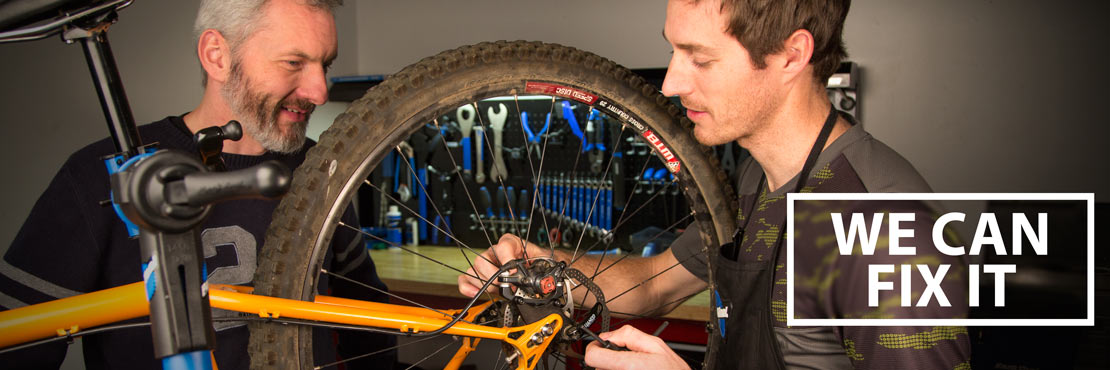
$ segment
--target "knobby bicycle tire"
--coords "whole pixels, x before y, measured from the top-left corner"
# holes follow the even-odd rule
[[[399,71],[353,103],[319,139],[295,174],[292,187],[275,212],[262,249],[254,281],[255,294],[312,301],[320,268],[337,222],[363,180],[395,145],[426,123],[464,104],[489,97],[523,94],[540,86],[562,86],[590,93],[625,112],[643,126],[629,128],[641,136],[646,130],[654,133],[679,162],[677,176],[694,217],[701,226],[704,250],[715,251],[717,245],[731,237],[735,220],[735,197],[710,148],[697,144],[691,133],[692,123],[654,87],[629,70],[594,54],[555,44],[501,41],[461,47],[424,59]],[[250,353],[253,368],[312,368],[311,328],[251,323]],[[657,146],[654,154],[662,156]]]

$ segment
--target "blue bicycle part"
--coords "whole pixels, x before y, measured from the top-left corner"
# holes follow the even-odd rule
[[[213,370],[211,352],[208,350],[200,350],[191,352],[183,353],[166,357],[162,359],[162,368],[165,370]]]
[[[107,169],[110,176],[126,169],[136,162],[155,153],[157,149],[152,146],[144,149],[143,153],[126,160],[124,155],[118,155],[104,160]],[[110,191],[110,196],[113,201],[112,207],[118,217],[125,225],[130,238],[134,238],[138,236],[139,232],[138,226],[128,219],[123,212],[119,205],[115,202],[113,194]]]

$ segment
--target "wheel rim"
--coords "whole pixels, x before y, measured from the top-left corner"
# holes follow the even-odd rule
[[[574,78],[558,79],[545,78],[527,79],[518,78],[525,73],[511,72],[504,78],[491,77],[481,80],[481,84],[474,84],[470,89],[460,89],[447,92],[433,105],[415,109],[403,107],[405,102],[387,104],[386,107],[376,106],[383,109],[397,108],[396,111],[411,112],[395,122],[403,122],[395,126],[384,135],[383,144],[371,149],[356,151],[357,155],[363,157],[348,175],[343,168],[337,168],[340,158],[324,159],[315,165],[329,168],[329,175],[335,173],[346,179],[336,192],[333,187],[327,186],[326,198],[339,200],[332,202],[326,216],[318,226],[320,232],[315,236],[310,259],[312,267],[308,270],[318,270],[332,235],[340,227],[347,227],[357,231],[362,231],[348,225],[343,225],[336,222],[347,207],[349,200],[363,183],[363,179],[375,169],[388,152],[401,152],[395,145],[423,128],[425,124],[432,123],[439,127],[452,126],[446,122],[440,122],[439,118],[456,110],[461,105],[476,105],[478,114],[475,124],[485,126],[488,139],[483,142],[492,149],[491,142],[493,138],[488,131],[490,123],[488,115],[483,114],[491,104],[501,101],[506,101],[503,97],[511,97],[504,106],[510,111],[506,131],[513,125],[517,126],[517,132],[524,136],[520,121],[520,112],[529,110],[520,106],[522,92],[527,92],[538,84],[572,89],[573,91],[545,98],[551,101],[548,111],[553,113],[563,101],[571,101],[583,108],[589,99],[576,96],[576,92],[584,92],[598,98],[589,107],[606,110],[600,114],[611,117],[610,124],[620,124],[619,135],[605,135],[609,150],[605,161],[605,172],[599,177],[604,178],[611,169],[615,154],[627,149],[623,145],[626,138],[633,137],[646,147],[650,156],[644,160],[639,171],[632,170],[636,165],[626,165],[628,178],[643,173],[645,168],[654,162],[657,168],[668,168],[665,164],[671,164],[669,173],[674,174],[676,182],[634,181],[635,186],[659,185],[658,195],[670,191],[670,187],[682,188],[686,189],[683,201],[692,205],[695,211],[693,215],[688,212],[676,212],[676,214],[686,213],[684,217],[667,219],[662,228],[666,231],[696,221],[705,225],[702,229],[707,230],[709,242],[718,242],[727,231],[721,230],[721,220],[728,217],[721,214],[730,214],[727,207],[712,207],[703,199],[701,190],[707,187],[717,186],[727,189],[727,185],[717,184],[709,184],[712,180],[696,178],[690,170],[691,166],[699,171],[713,171],[713,164],[711,160],[706,160],[701,153],[687,153],[671,150],[675,142],[683,140],[692,141],[688,134],[676,132],[680,127],[658,128],[658,123],[648,123],[641,117],[648,116],[657,117],[663,115],[675,118],[675,110],[659,112],[660,107],[648,97],[653,94],[644,94],[616,102],[607,97],[628,91],[600,91]],[[304,277],[300,284],[301,299],[311,299],[315,292],[318,276],[310,271]],[[375,105],[364,96],[362,103],[358,103],[336,121],[351,120],[359,121],[366,113],[361,108]],[[532,162],[533,157],[528,155],[529,162],[526,168],[537,170],[529,176],[532,180],[543,179],[545,162],[547,154],[542,154],[537,159],[538,163]],[[472,179],[469,184],[463,180],[465,192],[468,196],[470,207],[461,209],[477,214],[483,213],[474,200],[472,193],[477,186]],[[545,201],[541,197],[549,195],[551,191],[545,191],[542,186],[532,185],[527,192],[536,199],[532,204],[544,205]],[[584,246],[583,241],[588,241],[587,233],[581,233],[575,244],[575,255],[584,255],[584,252],[604,243],[593,243],[594,247]],[[522,225],[525,236],[534,242],[538,241],[535,236],[540,234],[532,222],[538,217],[527,217],[528,225]],[[470,249],[470,256],[484,248],[474,248],[470,246],[478,242],[491,242],[493,238],[470,241],[455,239],[459,249]],[[635,202],[629,202],[620,214],[619,218],[611,219],[611,225],[622,225],[623,220],[636,216],[640,211],[630,211],[628,206]],[[551,223],[567,221],[565,217],[553,217],[558,220],[551,220],[552,212],[539,217],[548,224],[542,229],[551,230]],[[589,208],[596,211],[602,191],[593,192]],[[517,216],[519,212],[513,204],[508,204],[508,215]],[[411,215],[417,212],[410,207],[403,207],[402,213]],[[608,295],[611,301],[621,296],[624,292],[614,292]],[[545,138],[541,153],[545,152],[552,134]],[[584,271],[588,275],[594,276],[605,271],[598,269],[593,271]],[[395,84],[383,83],[382,88],[400,88]],[[637,191],[634,187],[628,196],[630,200],[634,199]],[[588,220],[598,213],[592,211],[586,211]],[[549,133],[558,130],[556,123],[552,123]],[[717,194],[731,193],[727,190],[712,190]],[[577,117],[581,125],[588,114]],[[568,208],[565,204],[559,212],[564,215]],[[402,168],[402,172],[409,171],[415,172],[413,168]],[[578,156],[582,154],[581,150],[575,150],[577,163]],[[452,160],[457,166],[459,158],[452,156]],[[421,222],[432,224],[430,220],[426,217]],[[483,217],[479,216],[475,219],[481,224]],[[571,176],[578,171],[576,163]],[[526,69],[527,65],[515,67],[519,69]],[[450,147],[446,147],[446,153],[452,153]],[[564,203],[571,201],[567,197],[563,197]],[[640,103],[648,107],[635,106],[635,103]],[[496,68],[498,64],[494,63],[488,68]],[[482,234],[488,235],[487,230],[482,230]],[[613,181],[625,181],[625,179],[613,179]],[[504,186],[504,180],[496,185]],[[620,236],[612,238],[616,243]],[[441,213],[440,209],[436,208],[435,213]],[[362,124],[373,124],[374,120]],[[321,141],[329,140],[326,135]],[[517,183],[510,180],[510,186]],[[689,143],[679,144],[689,147]],[[530,211],[535,211],[536,207],[531,207]],[[572,137],[571,143],[578,139]],[[531,129],[539,128],[535,124]],[[457,223],[453,228],[460,228]],[[568,122],[560,122],[567,126]],[[626,253],[622,258],[628,258]],[[383,191],[378,187],[377,192]],[[474,73],[481,75],[481,71]],[[611,217],[618,217],[615,213]],[[429,73],[425,70],[420,72]]]

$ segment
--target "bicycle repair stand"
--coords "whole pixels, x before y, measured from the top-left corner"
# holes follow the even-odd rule
[[[23,2],[18,7],[4,8],[3,24],[30,24],[10,31],[0,32],[0,42],[30,41],[61,33],[65,43],[81,42],[118,154],[104,160],[111,176],[113,206],[132,237],[138,236],[141,248],[143,277],[150,306],[150,317],[156,358],[161,358],[164,369],[213,369],[211,351],[216,341],[211,321],[208,287],[198,228],[210,211],[212,203],[224,200],[254,197],[274,198],[288,190],[291,177],[289,169],[275,160],[249,168],[230,172],[209,172],[210,168],[223,169],[219,154],[224,139],[238,140],[242,133],[238,122],[202,130],[196,136],[204,163],[184,152],[171,150],[154,151],[152,147],[143,147],[118,72],[107,37],[107,30],[118,18],[117,11],[131,4],[131,0],[112,0],[79,8],[66,9],[75,2],[57,1]],[[47,18],[62,13],[54,19]]]

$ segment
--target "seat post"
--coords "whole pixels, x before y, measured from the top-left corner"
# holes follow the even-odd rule
[[[138,154],[142,144],[107,37],[107,27],[112,21],[104,21],[97,26],[89,29],[73,28],[65,32],[64,37],[67,42],[81,42],[86,58],[100,101],[102,109],[118,152],[128,158]]]

